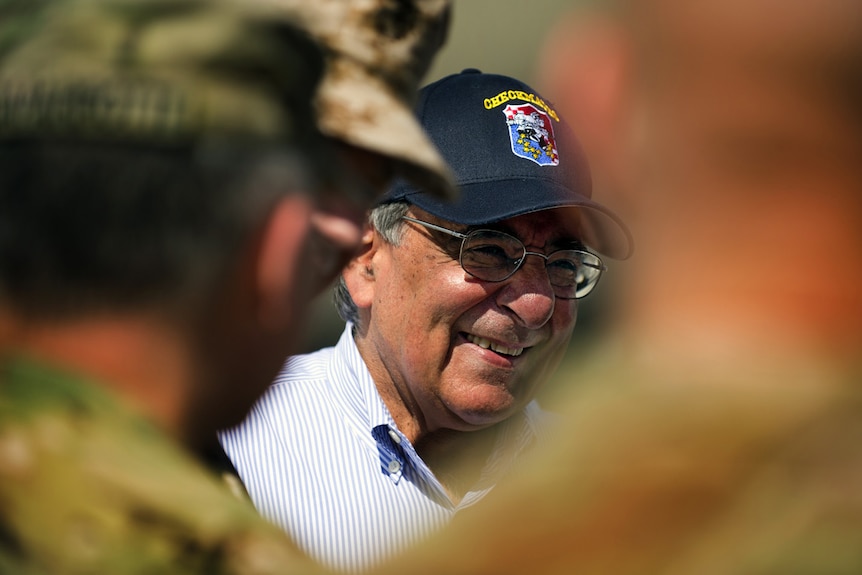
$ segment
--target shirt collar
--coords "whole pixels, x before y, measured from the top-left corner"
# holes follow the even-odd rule
[[[381,467],[396,482],[401,479],[403,466],[409,459],[414,468],[430,471],[418,457],[409,441],[399,433],[390,412],[381,398],[371,375],[359,352],[352,334],[353,325],[348,323],[335,347],[328,375],[329,380],[342,391],[337,395],[342,402],[348,421],[381,452]],[[535,441],[537,432],[545,425],[546,414],[533,401],[524,411],[499,424],[499,430],[495,445],[475,490],[478,499],[498,481],[500,477],[510,470],[517,458]],[[402,466],[393,472],[394,467],[388,467],[394,457]],[[390,430],[402,439],[401,443],[395,442]],[[472,498],[466,496],[461,506],[468,505]]]

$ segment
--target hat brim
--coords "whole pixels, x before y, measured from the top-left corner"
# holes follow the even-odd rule
[[[341,57],[332,59],[319,87],[316,100],[319,128],[324,134],[360,148],[385,156],[395,162],[397,173],[431,194],[450,199],[457,196],[454,177],[449,167],[422,127],[404,98],[394,93],[391,87],[378,76],[371,73],[360,63]]]
[[[619,217],[606,207],[588,198],[575,194],[570,189],[551,181],[522,178],[484,182],[476,182],[460,186],[463,191],[455,200],[449,201],[417,191],[403,195],[400,198],[438,217],[461,224],[472,226],[488,224],[530,213],[552,209],[570,208],[577,211],[572,218],[577,219],[579,239],[589,248],[612,259],[623,260],[629,258],[635,249],[632,234]]]

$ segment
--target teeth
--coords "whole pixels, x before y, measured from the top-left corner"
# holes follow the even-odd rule
[[[467,339],[471,342],[485,349],[490,349],[497,353],[517,357],[523,352],[524,348],[511,348],[493,343],[488,339],[468,334],[467,335]]]

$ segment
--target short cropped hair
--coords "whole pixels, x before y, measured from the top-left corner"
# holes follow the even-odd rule
[[[83,313],[137,309],[147,306],[183,314],[193,313],[220,286],[241,246],[281,195],[309,187],[308,174],[295,151],[271,144],[217,143],[195,146],[157,147],[141,145],[24,140],[0,142],[0,303],[32,318],[61,318]]]

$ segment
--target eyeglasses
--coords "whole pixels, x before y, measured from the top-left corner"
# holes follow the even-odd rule
[[[474,230],[464,234],[404,215],[403,219],[449,235],[461,240],[459,262],[464,271],[480,280],[492,282],[501,282],[512,276],[521,266],[528,255],[538,256],[544,260],[550,283],[557,298],[565,299],[579,299],[589,294],[597,284],[605,267],[597,255],[578,249],[567,249],[559,250],[547,255],[541,253],[528,251],[523,243],[517,238],[501,231],[486,229]]]

